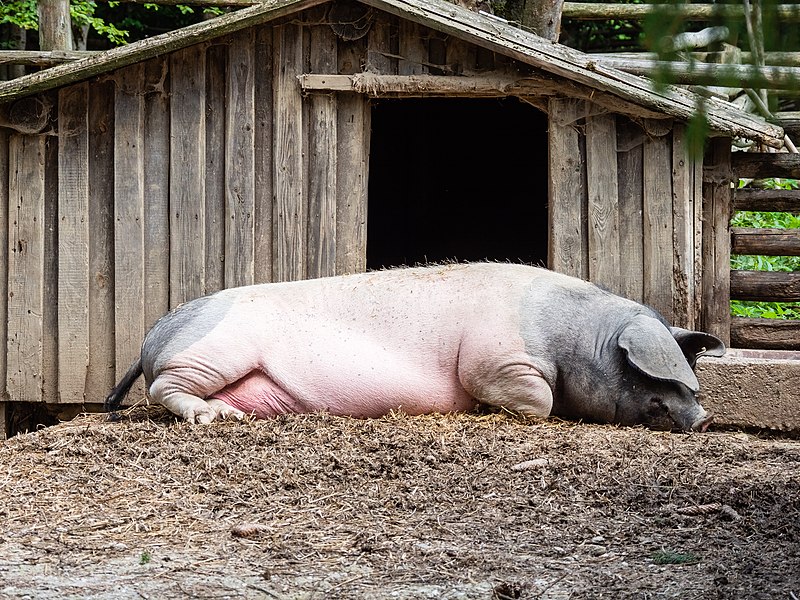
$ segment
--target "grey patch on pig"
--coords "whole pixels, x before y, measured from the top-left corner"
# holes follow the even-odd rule
[[[695,397],[696,379],[666,321],[654,311],[643,305],[614,295],[586,282],[563,280],[550,282],[534,281],[522,297],[520,307],[520,331],[527,352],[552,389],[554,398],[552,415],[624,424],[644,423],[657,428],[687,430],[703,412]],[[658,356],[648,356],[649,351],[657,351]]]
[[[637,315],[628,322],[619,336],[619,345],[626,353],[629,363],[646,375],[656,380],[680,382],[695,393],[699,391],[699,383],[687,361],[682,351],[678,354],[675,347],[677,343],[670,331],[654,318],[644,315]]]
[[[233,305],[232,299],[227,295],[218,293],[192,300],[178,307],[159,319],[148,333],[142,345],[142,367],[148,388],[171,358],[185,351],[191,346],[205,337],[223,320]]]

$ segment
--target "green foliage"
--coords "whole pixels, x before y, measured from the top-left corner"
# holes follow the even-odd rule
[[[88,26],[100,35],[105,38],[114,45],[123,45],[127,43],[128,31],[119,28],[115,25],[95,16],[96,3],[92,1],[81,1],[71,0],[70,9],[70,13],[72,21],[74,27],[79,27]],[[118,3],[110,1],[109,5],[117,5]]]
[[[38,17],[36,0],[12,0],[0,3],[0,24],[8,23],[24,29],[38,29]]]
[[[800,320],[800,305],[793,305],[785,303],[769,302],[743,301],[731,301],[731,315],[738,317],[785,319]]]
[[[746,301],[731,301],[732,316],[760,318],[785,319],[800,319],[800,306],[786,303]],[[731,222],[732,227],[785,229],[800,229],[800,216],[791,213],[739,211],[735,214]],[[751,270],[789,272],[800,271],[800,257],[748,255],[732,255],[730,268],[738,270]],[[800,185],[797,180],[772,178],[759,181],[759,188],[796,190]],[[740,180],[739,187],[752,183],[745,180]]]
[[[147,550],[143,550],[140,556],[139,561],[140,565],[145,565],[149,563],[151,561],[152,557],[151,553]]]
[[[127,31],[119,28],[113,24],[97,17],[95,13],[97,6],[93,0],[70,0],[70,13],[73,25],[78,28],[88,26],[114,45],[121,45],[126,43]],[[27,30],[38,30],[38,13],[36,0],[13,0],[9,2],[0,2],[0,24],[6,23],[14,25]],[[114,5],[119,3],[109,1],[109,5]]]
[[[70,12],[73,26],[77,28],[88,27],[108,45],[117,46],[152,35],[154,31],[158,32],[179,28],[201,20],[205,14],[219,15],[225,12],[218,7],[208,7],[200,11],[185,5],[170,6],[153,4],[120,6],[120,2],[111,1],[98,6],[94,0],[70,0]],[[27,30],[38,30],[37,0],[0,0],[0,24],[12,24]]]

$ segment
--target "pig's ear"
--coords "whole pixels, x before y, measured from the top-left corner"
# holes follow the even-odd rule
[[[681,383],[694,392],[699,391],[699,383],[675,339],[667,328],[657,319],[644,315],[637,315],[626,326],[619,337],[618,344],[625,352],[629,363],[644,374],[657,380]]]
[[[724,356],[726,349],[724,343],[718,338],[712,335],[706,333],[688,330],[678,327],[670,327],[673,336],[679,345],[691,367],[694,369],[698,357],[705,355],[719,357]]]

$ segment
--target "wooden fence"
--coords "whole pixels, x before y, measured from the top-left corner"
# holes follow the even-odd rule
[[[730,293],[731,299],[777,302],[800,302],[800,272],[780,272],[731,270]],[[733,318],[731,324],[731,344],[736,347],[771,349],[800,349],[800,321],[750,318]],[[731,232],[731,254],[779,256],[800,256],[800,230],[733,228]],[[755,153],[732,153],[731,163],[734,179],[775,177],[800,179],[800,154]],[[739,211],[786,212],[800,213],[800,190],[775,190],[742,188],[735,190],[733,196],[733,209]]]

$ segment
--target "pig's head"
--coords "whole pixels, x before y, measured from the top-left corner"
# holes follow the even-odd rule
[[[719,339],[711,335],[679,328],[668,328],[657,319],[642,313],[632,318],[620,332],[617,343],[622,355],[618,358],[622,363],[614,421],[621,424],[643,424],[655,429],[688,431],[692,430],[705,431],[712,419],[698,402],[699,383],[693,371],[698,355],[722,356],[726,348]]]

